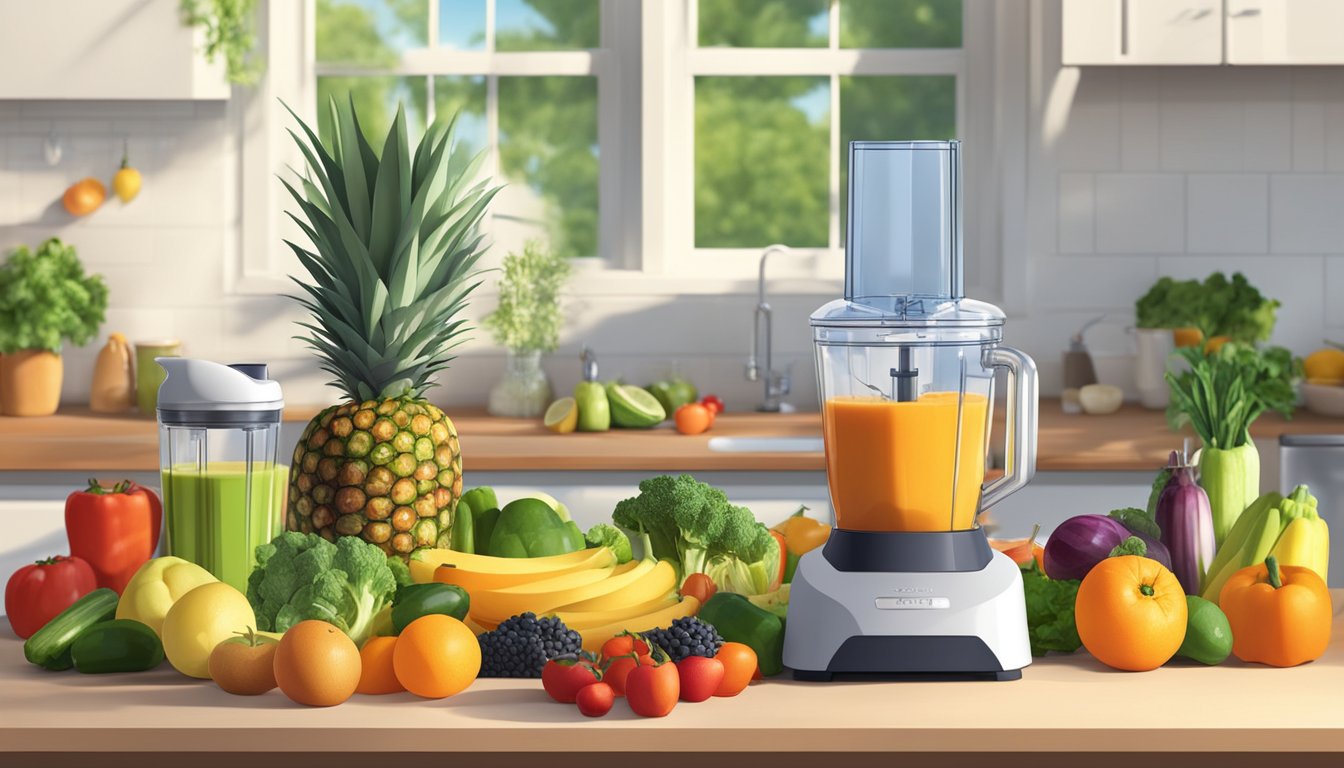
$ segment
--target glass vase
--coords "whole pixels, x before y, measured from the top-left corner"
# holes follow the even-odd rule
[[[503,417],[526,418],[541,417],[552,398],[552,390],[550,382],[540,365],[541,351],[522,351],[508,350],[503,379],[490,390],[487,409],[491,415]]]

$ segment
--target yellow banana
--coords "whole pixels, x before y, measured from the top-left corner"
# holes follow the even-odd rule
[[[580,631],[618,622],[658,611],[679,602],[679,597],[671,590],[646,602],[616,609],[599,611],[570,611],[563,608],[556,610],[553,614],[564,622],[568,628]]]
[[[623,631],[641,632],[670,625],[676,618],[693,615],[699,611],[700,601],[692,596],[684,596],[680,602],[653,612],[636,617],[621,620],[602,626],[579,631],[583,642],[583,649],[596,654],[605,642]]]
[[[462,553],[449,550],[423,550],[411,559],[409,563],[412,579],[418,583],[436,581],[461,586],[471,594],[483,590],[500,589],[578,571],[612,567],[615,563],[615,555],[608,547],[599,547],[551,557],[533,558],[504,558]]]
[[[642,578],[606,594],[576,601],[556,607],[557,611],[586,613],[593,612],[622,610],[629,606],[638,605],[649,602],[658,597],[665,595],[677,587],[675,567],[668,561],[659,561]]]
[[[1274,546],[1272,553],[1278,560],[1280,564],[1310,568],[1314,570],[1317,568],[1317,529],[1314,521],[1306,517],[1298,517],[1289,523]]]
[[[492,590],[480,590],[471,594],[470,611],[472,616],[489,621],[500,622],[512,616],[526,612],[543,613],[575,601],[573,596],[584,598],[604,593],[631,579],[634,571],[612,579],[613,565],[605,568],[584,570],[534,580],[528,583]]]

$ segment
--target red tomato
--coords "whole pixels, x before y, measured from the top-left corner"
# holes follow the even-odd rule
[[[614,703],[615,694],[611,686],[603,682],[598,682],[586,686],[577,693],[576,700],[580,713],[588,717],[601,717],[610,711]]]
[[[26,639],[79,599],[98,587],[93,568],[85,561],[77,557],[55,556],[20,568],[10,578],[5,589],[5,611],[12,628],[18,637]]]
[[[603,644],[600,650],[600,657],[604,663],[620,656],[624,656],[634,653],[641,655],[647,655],[651,650],[647,640],[640,635],[626,631],[614,636]]]
[[[721,697],[735,696],[745,689],[759,669],[757,655],[751,647],[741,643],[729,641],[721,646],[716,657],[723,665],[725,672],[723,680],[714,695]]]
[[[705,396],[700,400],[700,404],[703,405],[710,410],[716,415],[724,412],[725,408],[723,401],[718,396],[710,394]]]
[[[575,703],[577,692],[601,680],[601,674],[588,660],[563,659],[549,660],[543,668],[542,675],[543,688],[556,702],[567,703]]]
[[[681,700],[689,702],[701,702],[709,699],[716,692],[723,680],[725,672],[723,663],[717,659],[698,656],[689,656],[675,664],[678,670]]]
[[[660,651],[661,659],[653,664],[636,668],[631,671],[626,681],[626,697],[633,712],[643,717],[663,717],[670,713],[675,706],[680,695],[680,678],[677,666],[669,661]]]
[[[703,573],[693,573],[684,580],[679,592],[683,596],[693,596],[697,598],[699,605],[704,605],[717,591],[717,586],[710,577]]]
[[[608,661],[603,672],[602,679],[609,684],[617,696],[625,695],[629,674],[639,666],[648,666],[653,664],[652,657],[648,654],[632,654],[620,656]]]

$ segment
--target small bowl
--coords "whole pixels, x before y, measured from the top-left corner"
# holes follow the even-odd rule
[[[1319,415],[1337,417],[1344,417],[1344,386],[1323,385],[1304,382],[1301,386],[1304,406],[1311,412]]]
[[[1119,387],[1102,384],[1093,384],[1082,387],[1079,391],[1079,398],[1083,411],[1090,415],[1106,415],[1114,413],[1119,410],[1123,403],[1124,392]]]

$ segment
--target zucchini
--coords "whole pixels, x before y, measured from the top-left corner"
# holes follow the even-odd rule
[[[70,649],[77,637],[93,625],[114,619],[118,601],[118,594],[110,588],[98,588],[78,600],[27,639],[24,645],[24,655],[29,662],[53,671],[69,669],[73,666]]]
[[[138,621],[127,619],[119,619],[96,624],[80,634],[71,646],[70,653],[75,669],[82,673],[91,674],[146,671],[158,666],[165,658],[162,643],[150,627]]]

